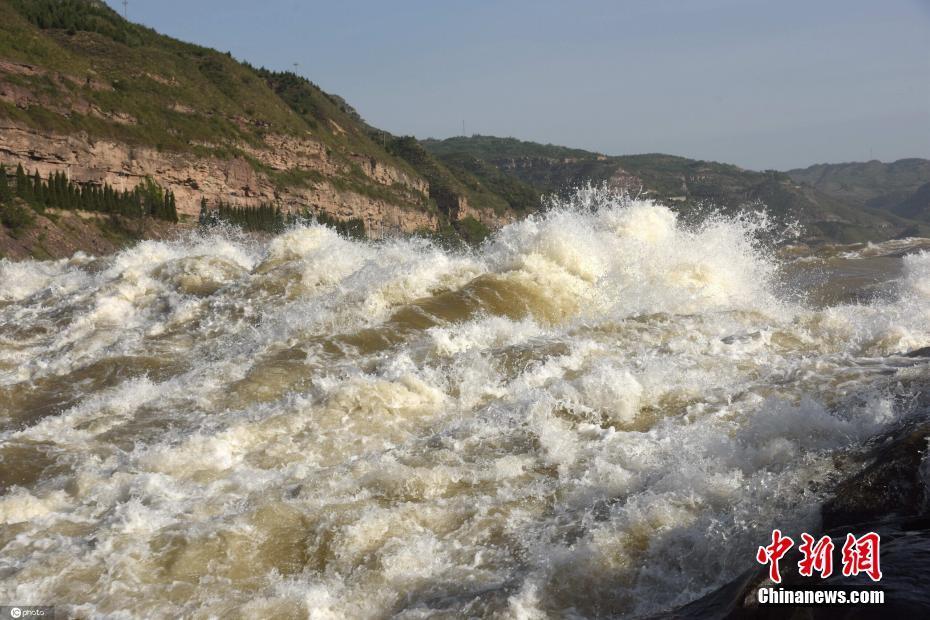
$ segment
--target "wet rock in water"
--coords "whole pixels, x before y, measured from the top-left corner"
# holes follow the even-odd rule
[[[721,342],[728,344],[732,344],[738,342],[755,340],[761,337],[761,331],[755,331],[751,333],[734,334],[721,338]]]
[[[870,465],[838,486],[833,498],[822,507],[823,528],[828,529],[870,521],[882,520],[892,517],[919,516],[926,511],[928,489],[921,470],[921,465],[926,457],[930,435],[930,421],[926,420],[920,423],[909,424],[889,437],[874,450]]]
[[[930,357],[930,346],[926,346],[928,347],[923,347],[909,352],[904,355],[907,357]]]

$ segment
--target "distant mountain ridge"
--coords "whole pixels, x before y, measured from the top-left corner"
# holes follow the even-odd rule
[[[833,164],[818,164],[802,169],[789,170],[787,174],[799,182],[806,183],[826,194],[855,206],[887,210],[900,216],[930,221],[930,187],[930,159],[907,158],[888,163],[876,161]]]
[[[632,192],[652,197],[671,205],[686,214],[708,205],[731,212],[764,204],[767,211],[777,219],[801,222],[805,227],[805,235],[812,240],[863,241],[911,235],[920,236],[930,234],[930,219],[913,220],[903,212],[895,213],[852,201],[782,172],[773,171],[757,172],[731,165],[662,154],[610,156],[594,152],[504,138],[476,135],[442,140],[428,139],[421,143],[442,161],[448,163],[464,156],[479,159],[541,193],[558,193],[587,182],[603,183]],[[887,187],[894,187],[894,180],[888,180]]]

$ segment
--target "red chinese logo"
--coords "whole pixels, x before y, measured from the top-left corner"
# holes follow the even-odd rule
[[[798,563],[800,576],[812,576],[815,570],[820,573],[821,578],[825,578],[831,575],[833,571],[833,555],[834,545],[830,537],[824,536],[814,544],[815,539],[805,532],[801,535],[803,543],[798,547],[803,556],[802,560]]]
[[[846,541],[842,548],[842,576],[854,576],[864,573],[877,583],[882,577],[879,558],[880,550],[880,536],[876,533],[870,532],[857,539],[853,534],[847,534]],[[833,572],[833,554],[835,546],[829,536],[823,536],[818,540],[806,533],[801,533],[802,544],[798,548],[803,558],[798,562],[799,574],[808,577],[817,571],[823,579],[829,577]],[[781,583],[779,560],[794,546],[794,541],[776,528],[772,533],[772,542],[767,546],[758,548],[756,559],[760,564],[769,565],[769,579],[776,584]]]
[[[794,541],[789,537],[783,537],[780,530],[774,529],[772,535],[772,543],[766,547],[759,547],[757,553],[756,559],[761,564],[770,564],[769,570],[770,578],[774,583],[780,583],[781,579],[778,562],[787,552],[794,545]]]
[[[874,532],[870,532],[857,539],[853,534],[848,534],[842,549],[843,566],[842,571],[843,576],[855,576],[861,572],[866,574],[874,581],[878,581],[883,577],[880,569],[879,554],[880,536]]]

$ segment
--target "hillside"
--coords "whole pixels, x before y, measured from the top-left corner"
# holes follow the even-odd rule
[[[520,215],[463,168],[451,171],[425,151],[417,158],[395,144],[399,139],[368,126],[346,102],[293,73],[255,68],[225,53],[176,40],[126,20],[97,0],[0,0],[0,161],[10,173],[21,164],[29,175],[37,171],[43,179],[60,172],[81,185],[111,186],[117,191],[129,191],[148,178],[175,196],[182,223],[195,220],[203,198],[212,206],[225,204],[247,209],[269,204],[291,213],[325,213],[338,220],[361,221],[371,236],[420,230],[450,230],[455,233],[464,219],[469,230],[498,226]]]
[[[797,181],[811,185],[822,192],[843,200],[855,206],[866,206],[876,208],[893,208],[905,200],[923,184],[930,182],[930,160],[915,158],[910,158],[888,163],[877,161],[814,165],[807,168],[790,170],[786,173]]]
[[[580,150],[487,136],[423,141],[423,146],[447,164],[462,156],[479,158],[499,171],[541,193],[560,193],[587,182],[604,183],[635,193],[653,197],[673,206],[686,215],[708,206],[729,212],[762,206],[778,221],[799,221],[804,227],[804,235],[811,240],[833,240],[849,242],[883,239],[905,235],[930,235],[930,226],[925,222],[917,222],[896,214],[849,202],[791,178],[788,174],[775,171],[755,172],[731,165],[660,154],[611,156]]]
[[[883,163],[875,160],[861,163],[819,164],[807,168],[788,171],[789,175],[796,180],[810,185],[823,193],[854,206],[881,209],[902,217],[915,219],[930,224],[930,197],[927,192],[930,187],[930,159],[908,158],[889,163]]]
[[[930,181],[920,186],[909,196],[897,204],[893,208],[894,212],[899,215],[926,222],[930,222]]]

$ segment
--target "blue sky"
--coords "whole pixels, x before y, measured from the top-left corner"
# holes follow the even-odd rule
[[[327,90],[345,97],[372,124],[395,133],[429,137],[460,136],[464,119],[466,132],[507,136],[584,148],[611,154],[662,152],[734,163],[749,168],[787,168],[825,162],[866,160],[870,155],[885,162],[908,156],[930,157],[930,0],[581,0],[577,2],[542,0],[424,0],[311,2],[294,0],[235,1],[229,0],[129,0],[128,17],[174,37],[231,52],[237,58],[275,69],[295,69]],[[122,12],[122,2],[109,1]]]

